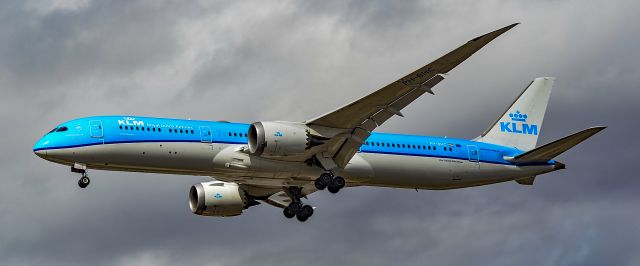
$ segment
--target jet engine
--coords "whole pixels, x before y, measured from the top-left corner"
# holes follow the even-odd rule
[[[242,214],[243,210],[253,205],[254,200],[250,199],[247,194],[238,184],[218,181],[209,182],[199,183],[192,186],[189,193],[189,204],[191,211],[195,214],[205,216],[234,216]]]
[[[308,150],[313,147],[324,144],[327,138],[311,134],[309,129],[305,126],[300,124],[284,122],[256,122],[250,125],[248,133],[248,143],[250,154],[258,156],[292,156],[304,154]]]

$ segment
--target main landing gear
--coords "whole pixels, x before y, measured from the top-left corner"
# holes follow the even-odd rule
[[[312,206],[308,205],[304,205],[301,201],[302,193],[301,194],[302,187],[289,187],[284,189],[285,193],[291,198],[292,202],[288,206],[283,209],[283,213],[285,217],[290,218],[296,217],[299,222],[305,222],[308,218],[312,216],[314,211]]]
[[[324,190],[326,187],[330,193],[336,193],[338,192],[343,188],[345,187],[346,183],[345,179],[343,177],[339,176],[334,176],[333,172],[329,171],[322,174],[316,179],[314,183],[315,187],[319,190]]]
[[[86,166],[77,164],[71,167],[71,172],[78,173],[82,174],[81,175],[81,177],[78,181],[78,186],[81,188],[85,188],[90,184],[90,180],[87,174]]]

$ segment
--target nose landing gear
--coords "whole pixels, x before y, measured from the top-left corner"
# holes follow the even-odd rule
[[[90,180],[87,174],[87,169],[86,165],[75,163],[71,168],[71,172],[77,173],[81,173],[81,177],[78,181],[78,186],[81,188],[85,188],[90,184]]]

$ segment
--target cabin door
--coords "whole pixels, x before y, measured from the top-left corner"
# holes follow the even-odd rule
[[[212,141],[212,132],[209,126],[201,126],[200,128],[200,132],[201,142],[206,143],[211,143]]]
[[[88,123],[90,123],[90,136],[93,138],[103,138],[103,129],[102,122],[99,120],[92,120]]]
[[[478,165],[479,167],[479,153],[476,145],[469,145],[467,146],[468,150],[468,155],[469,161]]]

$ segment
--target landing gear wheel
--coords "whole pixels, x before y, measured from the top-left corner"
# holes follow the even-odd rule
[[[328,186],[328,188],[329,192],[334,193],[334,194],[338,192],[345,186],[346,182],[343,177],[338,176],[337,178],[336,176]]]
[[[287,218],[293,218],[303,207],[302,203],[300,202],[293,202],[288,205],[288,206],[284,208],[283,213]]]
[[[296,187],[290,186],[292,187],[284,187],[283,190],[292,201],[288,206],[283,209],[283,213],[285,217],[290,218],[296,217],[299,221],[303,222],[307,220],[312,216],[314,211],[312,206],[302,204],[301,199],[304,195],[301,187]]]
[[[296,217],[296,213],[291,211],[292,210],[288,207],[286,207],[283,209],[283,213],[286,218],[290,218],[289,219],[294,217],[295,215]]]
[[[301,222],[305,222],[308,218],[312,216],[314,212],[312,207],[308,205],[305,205],[301,208],[300,208],[296,214],[296,218]]]
[[[81,188],[85,188],[90,184],[90,180],[88,176],[82,176],[78,181],[78,186]]]
[[[343,177],[339,176],[338,176],[334,178],[332,182],[334,186],[335,186],[339,189],[341,189],[345,187],[346,183],[345,179]]]
[[[314,184],[317,190],[324,190],[332,181],[332,175],[329,173],[323,173],[315,180]]]

